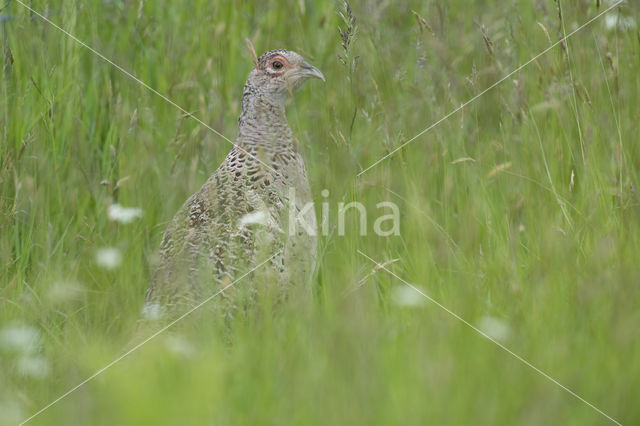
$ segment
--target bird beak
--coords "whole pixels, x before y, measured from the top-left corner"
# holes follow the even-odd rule
[[[299,66],[297,73],[301,76],[308,78],[311,77],[321,79],[325,83],[325,78],[323,74],[316,68],[304,60]]]

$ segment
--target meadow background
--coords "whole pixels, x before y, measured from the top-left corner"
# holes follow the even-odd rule
[[[360,236],[355,213],[350,214],[346,235],[321,237],[320,264],[308,298],[295,293],[277,313],[266,312],[234,329],[230,344],[206,324],[188,323],[153,340],[31,421],[31,425],[372,424],[611,424],[609,420],[416,293],[358,253],[362,251],[478,327],[623,424],[640,424],[640,143],[640,43],[638,2],[628,0],[360,177],[355,175],[612,4],[606,1],[496,0],[352,1],[355,24],[341,2],[323,1],[22,0],[223,134],[234,140],[242,87],[252,65],[244,40],[250,37],[258,52],[281,47],[296,50],[325,73],[327,82],[309,81],[288,107],[289,121],[300,140],[316,199],[330,203],[332,231],[338,202],[360,200],[371,212],[367,236]],[[182,202],[204,182],[231,148],[226,142],[14,1],[1,1],[2,71],[0,86],[0,425],[19,423],[117,357],[131,343],[162,232]],[[371,232],[377,202],[389,200],[401,208],[401,236],[381,237]],[[108,219],[108,209],[113,203],[142,209],[143,216],[127,224]],[[104,263],[104,248],[111,248],[111,263]]]

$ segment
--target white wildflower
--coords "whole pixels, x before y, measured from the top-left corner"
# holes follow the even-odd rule
[[[0,401],[0,425],[9,424],[17,424],[26,417],[23,412],[20,402],[16,399],[5,399]]]
[[[608,30],[612,31],[616,29],[616,28],[623,31],[630,30],[634,30],[636,27],[636,22],[634,18],[630,16],[622,16],[617,12],[606,14],[605,21],[605,26]]]
[[[150,303],[145,303],[142,309],[141,316],[142,314],[143,319],[148,320],[159,320],[163,318],[165,313],[164,307],[160,304],[156,302],[148,302]]]
[[[42,346],[42,338],[39,330],[29,325],[14,324],[4,327],[0,332],[0,346],[8,350],[25,354],[31,354],[39,352]]]
[[[55,282],[49,289],[47,296],[48,301],[54,304],[59,304],[81,300],[87,290],[81,284],[71,281],[61,281],[59,282]]]
[[[36,379],[42,379],[50,375],[51,367],[49,361],[44,357],[36,355],[27,355],[19,357],[16,363],[17,371],[22,375]]]
[[[117,268],[121,264],[122,258],[121,252],[117,248],[109,247],[97,249],[96,256],[96,262],[100,267],[111,270]]]
[[[168,350],[173,353],[180,356],[186,357],[190,357],[195,351],[193,344],[189,340],[182,336],[177,334],[168,334],[165,339],[165,343]]]
[[[503,321],[497,318],[489,316],[483,316],[477,323],[477,327],[486,334],[493,339],[500,341],[504,341],[510,337],[511,331],[510,326]]]
[[[266,225],[267,221],[267,213],[262,210],[257,210],[259,211],[252,212],[245,215],[239,219],[239,225],[243,226],[253,224]]]
[[[116,221],[125,224],[131,223],[136,219],[142,217],[143,213],[142,209],[136,208],[124,207],[118,204],[113,204],[108,207],[108,216],[110,220]]]
[[[427,300],[422,294],[415,289],[405,285],[399,285],[394,287],[392,291],[392,299],[394,303],[400,306],[409,307],[419,307],[425,304]]]

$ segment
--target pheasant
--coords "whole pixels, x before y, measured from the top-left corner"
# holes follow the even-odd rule
[[[227,287],[269,258],[260,271],[262,280],[247,278],[242,287],[250,294],[256,293],[259,285],[279,288],[284,294],[288,285],[309,282],[315,262],[316,240],[316,222],[309,184],[304,163],[285,115],[285,103],[289,96],[309,78],[325,80],[323,74],[294,51],[279,49],[266,52],[257,59],[244,87],[238,126],[238,135],[233,147],[220,166],[198,191],[191,196],[178,211],[163,236],[160,247],[160,258],[147,292],[145,310],[170,312],[184,309]],[[235,286],[221,293],[226,303],[225,316],[236,307]]]

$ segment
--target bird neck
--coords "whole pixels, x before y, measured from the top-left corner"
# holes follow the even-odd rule
[[[242,101],[241,114],[239,120],[239,127],[237,144],[245,148],[254,147],[271,151],[278,151],[293,144],[292,133],[287,121],[285,113],[284,102],[274,102],[251,85],[247,84],[244,89]]]

